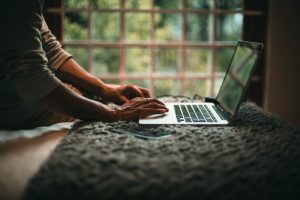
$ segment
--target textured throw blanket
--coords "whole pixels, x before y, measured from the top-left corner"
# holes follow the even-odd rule
[[[300,198],[300,131],[290,126],[251,103],[247,103],[242,106],[234,124],[227,126],[212,127],[202,126],[181,126],[167,125],[156,127],[157,130],[168,132],[171,136],[155,140],[143,140],[127,134],[118,134],[110,132],[109,128],[139,127],[136,122],[127,123],[123,122],[110,123],[94,122],[81,122],[76,124],[70,132],[62,141],[48,160],[30,182],[23,198],[28,200],[39,199],[132,199],[140,200],[169,199],[291,199]]]

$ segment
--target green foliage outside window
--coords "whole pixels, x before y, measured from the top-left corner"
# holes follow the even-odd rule
[[[120,37],[120,14],[118,13],[100,13],[96,12],[92,14],[92,40],[109,41],[119,41]]]
[[[152,0],[129,0],[125,2],[125,8],[143,9],[150,9],[152,5]]]
[[[83,13],[66,13],[66,14],[64,18],[64,41],[80,41],[84,40],[84,41],[88,40],[88,31],[87,13],[85,12],[81,12]]]
[[[125,42],[141,42],[148,43],[153,39],[158,43],[182,42],[182,41],[193,44],[194,42],[211,43],[213,39],[212,14],[203,14],[187,13],[186,38],[182,38],[183,32],[183,18],[181,13],[172,13],[156,12],[154,16],[154,21],[152,24],[151,13],[147,12],[125,12]],[[121,38],[121,15],[118,10],[121,6],[120,0],[91,0],[91,6],[88,0],[64,0],[66,11],[64,19],[64,42],[112,42],[118,44]],[[142,74],[147,75],[151,72],[151,57],[154,56],[154,73],[159,74],[176,75],[179,71],[183,63],[182,56],[182,50],[180,47],[170,48],[134,48],[130,47],[125,49],[125,69],[127,74]],[[110,48],[96,47],[92,49],[92,61],[91,72],[99,76],[107,74],[118,74],[120,65],[120,50],[117,48]],[[243,24],[243,14],[218,14],[216,17],[216,42],[234,42],[240,38]],[[184,67],[186,74],[208,74],[211,63],[212,53],[210,48],[187,48],[185,53],[188,59]],[[158,11],[167,10],[182,10],[184,5],[182,0],[125,0],[125,9],[150,9],[154,8]],[[154,80],[154,85],[155,95],[162,95],[167,93],[178,94],[181,87],[178,80],[174,79],[168,80]],[[194,93],[198,93],[202,95],[211,95],[209,90],[207,89],[210,84],[208,80],[186,80],[184,84],[186,96]],[[233,52],[233,48],[216,49],[215,63],[217,72],[224,72],[227,66]],[[67,49],[84,68],[88,69],[88,53],[87,49],[81,48],[74,48],[68,47]],[[216,0],[216,8],[223,10],[231,10],[242,9],[242,0],[234,0],[230,1],[220,0]],[[187,5],[188,9],[195,10],[200,9],[209,11],[212,7],[212,0],[188,0]],[[87,10],[89,6],[93,9],[115,9],[114,11],[108,12],[99,12],[95,10],[91,14],[91,39],[88,35],[88,14]],[[151,80],[131,80],[142,86],[148,87]],[[84,9],[81,11],[67,10],[69,9]],[[118,82],[117,79],[111,82]]]
[[[87,8],[88,6],[88,0],[64,0],[64,4],[66,8]]]
[[[151,54],[150,49],[140,48],[128,48],[126,51],[126,67],[125,67],[128,74],[149,74],[150,70]]]
[[[119,49],[115,48],[96,48],[94,49],[93,50],[93,68],[92,72],[96,75],[98,76],[106,74],[117,74],[119,70]]]
[[[126,39],[129,41],[141,41],[150,40],[151,26],[151,15],[148,13],[129,13],[127,14],[126,15]]]
[[[119,8],[120,6],[119,0],[92,0],[92,6],[95,8]]]

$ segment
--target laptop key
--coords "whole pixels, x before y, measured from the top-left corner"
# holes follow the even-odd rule
[[[209,114],[206,110],[203,105],[199,105],[199,107],[204,116],[204,117],[206,121],[212,118],[210,116]]]
[[[213,121],[216,122],[217,122],[217,120],[210,110],[206,104],[205,107]]]
[[[226,120],[223,114],[220,109],[215,106],[212,106],[213,108],[222,120]]]
[[[184,121],[184,118],[179,106],[180,105],[174,105],[174,108],[176,116],[177,122],[181,122]]]
[[[191,117],[193,122],[198,122],[199,121],[191,105],[187,105],[187,108]]]
[[[192,122],[192,121],[186,108],[185,105],[182,105],[180,106],[185,120],[185,122]]]
[[[204,116],[203,115],[199,109],[197,105],[193,105],[193,107],[197,116],[199,120],[199,122],[205,122]]]

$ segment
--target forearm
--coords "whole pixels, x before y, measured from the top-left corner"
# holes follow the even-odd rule
[[[87,120],[98,120],[107,122],[111,122],[120,120],[124,120],[128,121],[135,120],[154,114],[160,114],[164,113],[168,111],[164,104],[156,99],[146,98],[136,98],[118,108],[113,109],[108,106],[101,103],[86,98],[77,94],[63,85],[64,84],[60,84],[56,89],[43,99],[40,102],[41,104],[54,111],[80,119]]]
[[[99,102],[94,101],[77,94],[69,89],[63,85],[59,85],[56,89],[47,96],[40,101],[41,104],[53,111],[60,113],[80,119],[85,120],[91,120],[112,121],[116,121],[117,117],[114,110],[110,108],[110,107]]]
[[[96,94],[101,97],[105,96],[105,94],[107,90],[107,85],[99,79],[86,71],[73,59],[71,58],[66,61],[56,72],[56,76],[64,82],[67,82],[74,85],[78,88],[87,92],[91,94]]]
[[[127,102],[136,97],[150,97],[149,91],[147,89],[138,87],[138,86],[130,84],[131,85],[114,85],[106,84],[96,77],[92,75],[86,71],[73,59],[68,59],[56,72],[56,76],[62,80],[62,81],[67,82],[74,85],[78,88],[94,96],[99,96],[108,101],[121,105]]]

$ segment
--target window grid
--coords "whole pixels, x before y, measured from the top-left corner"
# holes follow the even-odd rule
[[[66,41],[62,38],[62,44],[66,47],[79,47],[88,49],[88,63],[87,70],[91,72],[93,71],[93,49],[96,47],[111,48],[119,48],[120,53],[119,60],[119,70],[118,74],[100,75],[100,78],[104,80],[112,80],[119,79],[121,84],[124,84],[126,80],[143,80],[145,79],[150,80],[149,90],[154,95],[154,81],[168,79],[178,80],[180,84],[179,89],[179,94],[184,95],[186,80],[209,80],[206,86],[209,93],[209,95],[214,95],[215,81],[218,78],[222,78],[225,74],[216,71],[216,50],[219,48],[234,48],[236,43],[228,42],[217,42],[217,16],[221,14],[235,14],[239,13],[244,16],[259,16],[264,13],[258,11],[232,10],[220,10],[216,8],[217,0],[212,0],[211,8],[207,10],[197,10],[188,8],[188,0],[182,0],[182,9],[176,10],[158,10],[154,8],[154,1],[152,1],[152,9],[131,9],[125,8],[125,4],[126,0],[120,0],[120,9],[100,8],[93,8],[92,4],[92,0],[88,0],[88,8],[65,8],[63,5],[60,9],[50,8],[46,12],[60,13],[63,19],[66,12],[87,12],[88,41]],[[92,34],[92,12],[111,13],[120,13],[120,40],[115,42],[99,41],[93,41]],[[155,13],[170,14],[174,13],[181,14],[182,18],[182,29],[181,40],[177,42],[173,42],[169,43],[165,42],[157,42],[155,36]],[[151,17],[151,26],[150,41],[146,41],[130,42],[126,40],[126,13],[150,13]],[[187,17],[189,13],[198,14],[196,15],[207,14],[210,16],[210,20],[212,31],[211,39],[206,42],[190,42],[187,40],[188,22]],[[150,74],[135,75],[135,74],[126,74],[126,49],[135,47],[140,48],[150,48],[150,67]],[[181,54],[181,61],[178,73],[174,75],[168,75],[156,74],[156,55],[155,50],[158,48],[175,48],[180,50]],[[195,75],[186,73],[187,61],[187,49],[198,49],[200,48],[209,49],[211,54],[208,66],[208,73]]]

